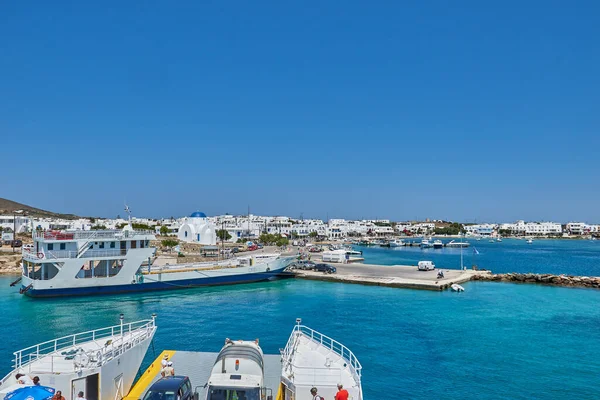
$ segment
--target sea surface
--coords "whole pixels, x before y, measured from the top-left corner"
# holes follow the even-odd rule
[[[144,368],[164,349],[208,351],[219,351],[225,337],[244,339],[260,338],[265,353],[276,354],[285,344],[297,317],[302,317],[305,324],[344,343],[356,354],[363,366],[363,387],[366,399],[400,398],[411,399],[586,399],[599,397],[600,355],[600,291],[594,290],[483,282],[465,283],[465,293],[423,291],[314,281],[292,280],[234,286],[115,296],[50,299],[31,299],[19,295],[17,289],[8,287],[14,277],[0,277],[0,308],[6,318],[0,333],[0,374],[9,373],[13,351],[53,338],[118,323],[119,313],[124,313],[126,322],[143,319],[157,313],[158,331],[144,363]]]
[[[494,273],[505,273],[509,272],[532,273],[566,274],[584,276],[600,276],[600,240],[568,240],[536,239],[529,245],[525,240],[505,239],[501,242],[490,243],[487,239],[476,240],[472,239],[466,239],[470,244],[469,248],[463,249],[463,265],[469,268],[473,265],[490,270]],[[432,260],[439,268],[460,268],[461,262],[461,249],[457,248],[429,249],[422,249],[418,247],[404,247],[390,248],[354,246],[355,250],[362,250],[365,263],[387,265],[415,265],[422,260]],[[408,241],[420,242],[420,239],[408,239]],[[440,239],[446,244],[452,239]]]

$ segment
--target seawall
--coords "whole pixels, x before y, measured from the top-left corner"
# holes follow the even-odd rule
[[[524,283],[569,287],[582,287],[600,289],[600,277],[575,276],[571,275],[536,274],[530,273],[507,273],[505,274],[476,274],[471,277],[471,280],[517,283]]]

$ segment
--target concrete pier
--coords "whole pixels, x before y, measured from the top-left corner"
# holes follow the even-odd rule
[[[454,283],[463,283],[472,280],[476,276],[492,275],[489,271],[460,270],[448,269],[438,269],[431,271],[419,271],[416,266],[405,266],[401,265],[391,266],[385,266],[359,263],[347,264],[337,264],[331,263],[338,271],[334,274],[325,274],[321,272],[298,270],[293,271],[297,278],[348,283],[382,286],[440,291],[447,289]],[[444,279],[438,279],[437,275],[440,270],[444,273]]]

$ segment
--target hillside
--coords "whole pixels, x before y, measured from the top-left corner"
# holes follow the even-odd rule
[[[70,219],[74,219],[79,218],[75,215],[71,214],[64,214],[56,213],[40,209],[6,199],[0,197],[0,215],[5,214],[12,214],[19,210],[23,210],[26,215],[41,218],[55,218]]]

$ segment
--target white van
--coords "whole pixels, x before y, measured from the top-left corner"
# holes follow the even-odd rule
[[[418,270],[425,271],[434,270],[435,268],[435,264],[431,261],[419,261],[418,264]]]

